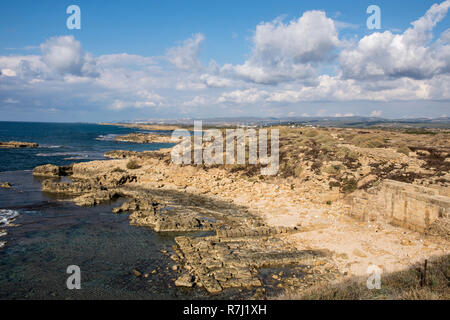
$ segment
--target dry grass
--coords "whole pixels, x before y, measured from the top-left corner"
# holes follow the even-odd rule
[[[275,298],[283,300],[389,300],[450,300],[450,254],[428,261],[426,282],[421,286],[421,278],[423,274],[423,265],[417,265],[407,270],[386,275],[381,277],[381,289],[377,289],[369,290],[366,286],[366,279],[351,279],[335,285],[323,284],[311,287],[303,292],[298,292],[288,291]]]
[[[406,155],[409,156],[409,153],[412,151],[406,146],[400,146],[397,150],[398,153],[401,153]]]
[[[136,161],[138,160],[132,159],[130,160],[129,160],[126,166],[128,170],[129,169],[132,170],[141,168],[141,165]]]
[[[366,148],[382,148],[387,146],[387,142],[386,139],[378,135],[372,134],[365,134],[361,135],[356,135],[351,138],[350,143],[356,146]]]

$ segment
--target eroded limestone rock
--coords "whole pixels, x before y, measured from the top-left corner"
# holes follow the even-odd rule
[[[7,142],[0,142],[0,148],[35,148],[39,146],[37,143],[24,142],[14,141],[11,141]]]
[[[34,176],[51,177],[55,177],[68,176],[72,174],[72,166],[58,166],[50,164],[45,165],[39,166],[34,168],[33,173]]]
[[[180,237],[175,238],[180,254],[185,264],[185,269],[192,270],[196,279],[209,293],[216,294],[227,288],[245,288],[260,287],[262,283],[258,276],[258,269],[270,267],[313,264],[316,259],[326,257],[327,253],[315,251],[301,251],[287,247],[280,239],[271,237],[236,239],[224,239],[216,236],[202,238]]]

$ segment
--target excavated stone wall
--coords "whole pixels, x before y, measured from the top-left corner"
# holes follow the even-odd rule
[[[450,216],[450,197],[445,195],[448,190],[441,190],[437,188],[431,188],[389,180],[385,180],[378,186],[368,190],[355,193],[350,199],[350,203],[351,207],[350,214],[356,218],[366,221],[371,220],[376,220],[381,217],[387,219],[391,224],[396,225],[416,231],[423,232],[439,219],[448,219]]]

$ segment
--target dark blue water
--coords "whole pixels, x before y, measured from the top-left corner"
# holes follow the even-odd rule
[[[66,165],[77,162],[96,160],[104,159],[104,153],[113,150],[133,150],[137,151],[154,150],[171,146],[171,144],[139,144],[115,141],[114,137],[118,135],[123,135],[136,132],[146,132],[139,129],[100,125],[95,124],[67,123],[41,123],[19,122],[0,122],[0,141],[11,141],[34,142],[39,144],[39,148],[9,149],[4,149],[0,148],[0,171],[30,170],[39,165],[50,163],[58,165]],[[167,135],[170,132],[160,132]]]
[[[125,199],[90,208],[82,208],[55,196],[41,192],[42,178],[33,177],[31,169],[38,165],[49,163],[60,165],[65,165],[75,162],[102,159],[105,152],[111,150],[153,150],[169,146],[168,144],[136,144],[113,141],[114,136],[139,131],[134,129],[88,124],[64,124],[0,122],[0,141],[14,140],[39,143],[41,147],[32,149],[0,149],[0,182],[9,181],[13,187],[9,189],[0,188],[0,299],[155,299],[242,298],[243,294],[236,290],[229,290],[220,295],[209,297],[202,288],[176,288],[173,281],[180,275],[170,268],[173,263],[161,249],[173,254],[174,234],[158,234],[147,228],[130,226],[127,215],[112,214],[112,208],[119,206]],[[69,290],[65,283],[69,276],[66,271],[69,265],[78,265],[81,270],[81,290]],[[148,278],[137,277],[130,272],[134,269],[150,274]]]
[[[139,299],[193,297],[195,293],[178,290],[170,280],[178,275],[170,270],[170,259],[159,250],[169,250],[174,243],[173,236],[159,235],[147,228],[130,227],[127,215],[116,215],[112,213],[112,208],[121,204],[122,200],[92,208],[80,208],[55,196],[40,192],[42,179],[32,176],[31,169],[38,165],[49,163],[60,165],[103,158],[105,152],[111,150],[153,150],[168,146],[163,144],[138,144],[113,141],[115,136],[138,131],[134,129],[88,124],[67,124],[0,122],[0,141],[14,140],[40,143],[40,148],[22,149],[0,149],[0,182],[9,181],[12,185],[11,189],[0,188],[0,299],[109,299],[128,298]],[[66,284],[67,276],[66,269],[71,264],[80,266],[82,274],[82,290],[68,290]],[[157,276],[136,278],[131,272],[134,268],[149,274],[154,270],[158,271]]]

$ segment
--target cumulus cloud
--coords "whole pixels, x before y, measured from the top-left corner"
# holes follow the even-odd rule
[[[228,74],[233,74],[240,78],[258,83],[271,84],[296,79],[306,79],[314,76],[313,64],[323,61],[329,58],[334,50],[340,43],[337,30],[333,20],[327,17],[323,11],[307,11],[298,19],[285,23],[280,19],[270,22],[261,23],[257,26],[253,39],[253,48],[251,58],[241,65],[224,65],[222,71]]]
[[[327,17],[323,11],[309,11],[291,21],[276,20],[258,24],[251,40],[252,49],[242,64],[217,64],[214,60],[203,66],[199,59],[200,48],[205,38],[200,32],[183,41],[179,46],[168,49],[164,57],[148,57],[125,53],[94,56],[84,52],[80,42],[71,36],[49,38],[41,46],[41,55],[18,55],[0,56],[0,108],[34,106],[39,110],[55,108],[62,110],[82,109],[79,105],[90,106],[82,112],[97,110],[107,116],[120,112],[121,116],[129,112],[132,119],[136,114],[154,116],[164,113],[175,117],[182,114],[186,116],[219,115],[242,114],[252,115],[259,114],[284,115],[296,110],[295,114],[317,114],[343,116],[354,114],[367,114],[389,116],[390,112],[382,104],[394,102],[422,102],[444,104],[450,100],[450,28],[438,35],[432,32],[448,11],[450,0],[434,5],[404,33],[376,32],[355,42],[346,42],[339,38],[339,28],[348,27]],[[366,102],[377,102],[376,111],[371,103],[366,111],[344,108],[353,103],[359,107]],[[326,111],[317,105],[326,101]],[[343,107],[333,109],[332,103]],[[165,61],[169,61],[174,67],[168,67]]]
[[[440,41],[442,41],[447,44],[450,44],[450,28],[446,30],[442,33],[440,37]]]
[[[254,103],[259,102],[268,96],[268,92],[264,90],[259,90],[255,88],[245,90],[236,90],[222,94],[218,99],[217,102],[222,103],[230,103],[242,104],[242,103],[246,104],[250,104]]]
[[[97,65],[104,67],[132,68],[135,67],[142,67],[154,65],[157,63],[154,58],[150,57],[145,57],[132,54],[122,53],[120,54],[112,54],[99,56],[96,60]]]
[[[14,70],[8,69],[4,68],[6,69],[1,69],[0,75],[3,75],[9,77],[14,77],[16,76],[16,72]]]
[[[429,44],[433,37],[433,29],[445,16],[450,6],[450,0],[438,4],[434,4],[423,17],[412,23],[411,27],[401,34],[392,34],[389,30],[382,33],[376,32],[364,37],[358,42],[357,47],[343,50],[340,55],[340,62],[344,78],[371,80],[378,78],[391,78],[408,77],[414,79],[430,79],[436,75],[450,72],[450,47],[440,41]]]
[[[220,76],[219,76],[212,74],[205,73],[200,76],[200,80],[202,80],[208,87],[217,88],[231,87],[234,83],[231,79]]]
[[[195,96],[192,100],[186,101],[182,104],[185,106],[190,107],[194,107],[206,105],[208,103],[208,99],[206,97],[200,96]]]
[[[166,55],[169,62],[170,62],[178,68],[183,70],[196,69],[201,68],[201,63],[199,57],[200,47],[204,39],[204,35],[200,33],[196,33],[190,38],[184,41],[183,45],[169,49]]]
[[[72,36],[62,36],[60,37],[54,37],[41,44],[42,59],[50,69],[62,74],[84,75],[91,76],[96,75],[95,62],[94,58],[89,54],[83,52],[81,43]]]
[[[129,101],[117,99],[113,101],[113,102],[109,107],[110,109],[118,111],[129,108],[139,108],[137,109],[143,108],[147,108],[154,107],[158,106],[158,103],[153,101]]]

